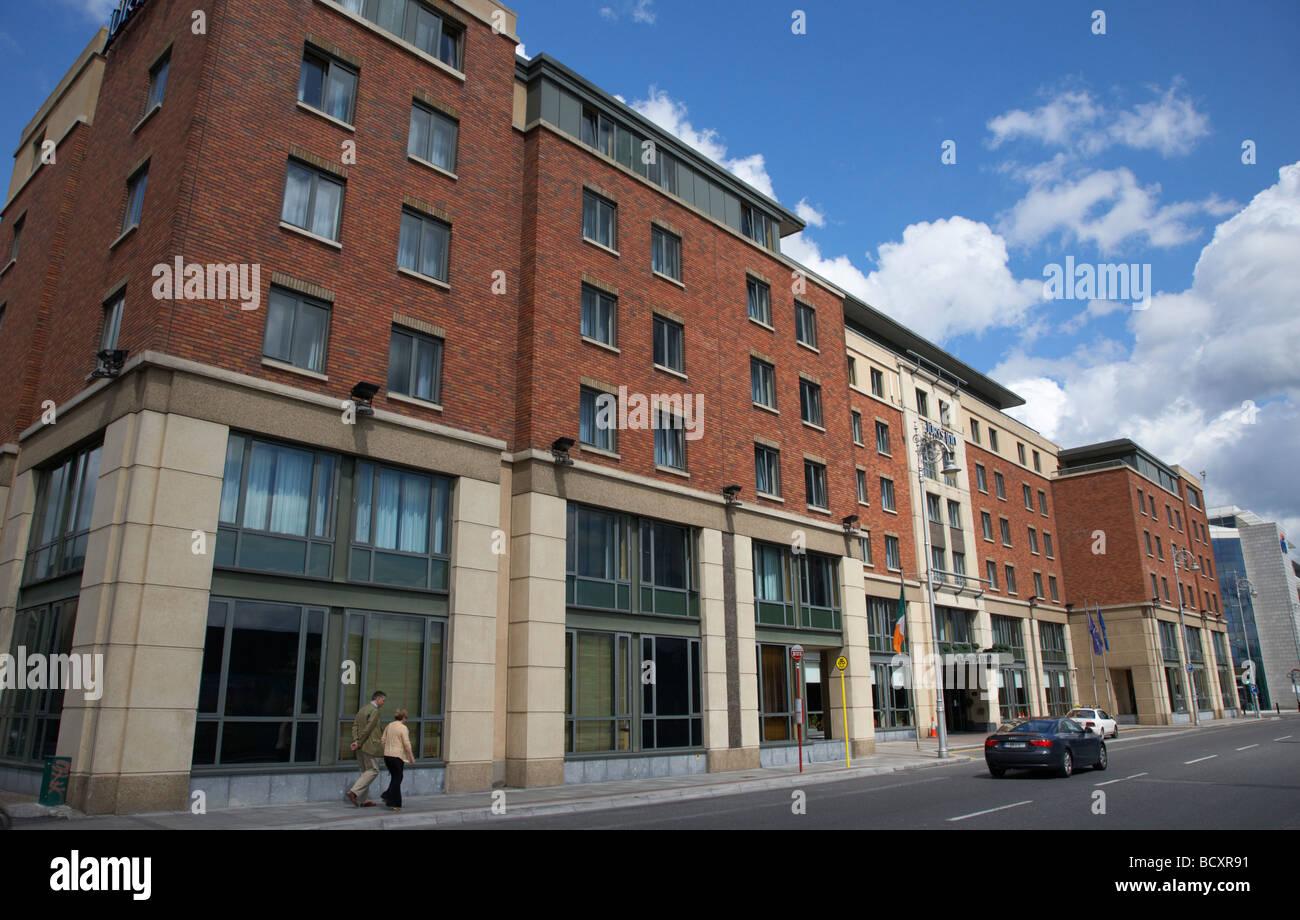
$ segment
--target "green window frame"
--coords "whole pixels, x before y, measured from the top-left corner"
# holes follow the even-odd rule
[[[445,591],[449,588],[451,480],[444,477],[366,461],[357,461],[354,481],[353,520],[349,558],[349,580],[353,582],[386,585],[417,590]]]
[[[84,565],[103,444],[95,444],[72,453],[59,463],[37,473],[37,490],[24,567],[23,584],[28,585],[80,571]]]
[[[66,689],[14,688],[0,691],[0,759],[29,763],[55,755]],[[30,655],[68,655],[71,651],[79,598],[73,597],[51,603],[19,610],[14,615],[9,654],[17,659],[21,647]]]

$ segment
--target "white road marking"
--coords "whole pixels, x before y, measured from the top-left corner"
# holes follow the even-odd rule
[[[1134,774],[1127,777],[1119,778],[1094,784],[1096,786],[1104,786],[1148,775],[1145,771],[1144,773]]]
[[[1235,750],[1242,751],[1257,747],[1260,745],[1258,744],[1252,744],[1247,746],[1239,747]]]
[[[1287,735],[1285,736],[1281,736],[1283,737],[1273,739],[1275,742],[1289,739],[1293,736],[1291,735]]]
[[[1216,755],[1210,755],[1192,760],[1184,762],[1186,766],[1215,758],[1220,755],[1214,754]]]
[[[1012,808],[1031,803],[1032,799],[1023,801],[960,816],[948,818],[947,821],[954,822],[1003,810]]]

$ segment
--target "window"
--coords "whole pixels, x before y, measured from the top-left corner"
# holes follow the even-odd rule
[[[977,489],[981,492],[987,494],[988,490],[986,469],[980,464],[975,464]]]
[[[943,427],[951,427],[950,406],[946,401],[939,400],[939,419]]]
[[[806,500],[808,505],[818,508],[828,508],[826,472],[826,467],[822,464],[809,460],[805,460],[805,476]]]
[[[14,760],[39,762],[55,755],[66,690],[50,688],[44,690],[32,689],[10,689],[0,696],[0,757]],[[8,652],[14,660],[21,661],[25,655],[33,661],[36,655],[51,656],[71,654],[78,599],[74,597],[60,602],[19,610],[14,614],[12,636]],[[53,657],[48,657],[51,668],[56,668]]]
[[[617,206],[589,191],[583,190],[583,237],[613,250],[617,250]]]
[[[148,166],[147,164],[128,179],[127,188],[126,206],[123,218],[122,229],[123,233],[140,224],[142,217],[142,211],[148,177]],[[17,247],[15,238],[15,256]]]
[[[1025,444],[1017,442],[1017,449],[1018,459],[1021,465],[1027,465]]]
[[[1044,490],[1038,490],[1038,502],[1040,514],[1043,516],[1048,516],[1047,503],[1047,497]]]
[[[1004,568],[1007,593],[1016,595],[1017,591],[1014,566],[1005,564]]]
[[[864,565],[874,567],[870,537],[869,533],[859,538],[859,548],[860,558]]]
[[[655,464],[661,466],[681,470],[686,470],[685,445],[685,430],[681,418],[661,409],[656,409],[655,443]]]
[[[1036,530],[1032,527],[1028,527],[1028,537],[1030,552],[1035,555],[1039,554],[1038,536]]]
[[[571,606],[627,612],[632,610],[629,550],[630,545],[629,526],[630,519],[623,515],[569,503],[567,508],[566,553],[566,603]]]
[[[1009,547],[1012,546],[1011,538],[1010,523],[1008,519],[1004,518],[1000,518],[1000,527],[1002,544]]]
[[[648,164],[647,174],[649,179],[666,191],[674,195],[679,195],[679,173],[687,168],[673,155],[661,149],[656,152],[654,162]]]
[[[769,408],[776,409],[776,404],[774,377],[774,369],[771,365],[756,358],[751,357],[751,393],[753,402]]]
[[[928,398],[925,392],[918,390],[915,392],[917,411],[922,416],[928,418]]]
[[[1026,510],[1033,510],[1033,504],[1032,491],[1029,485],[1023,483],[1022,490],[1023,499],[1025,504]]]
[[[995,453],[999,452],[998,443],[998,431],[990,426],[989,429],[989,445],[991,450]]]
[[[893,536],[885,536],[886,560],[887,568],[892,571],[897,571],[901,570],[901,556],[899,542],[898,538]]]
[[[581,138],[582,142],[612,158],[615,153],[614,143],[616,134],[616,123],[607,116],[590,106],[584,106],[581,115]]]
[[[641,661],[653,663],[655,680],[641,685],[641,750],[650,750],[702,746],[702,729],[700,640],[665,636],[641,636]]]
[[[639,530],[641,569],[640,612],[652,614],[695,617],[699,615],[693,531],[686,527],[641,518]]]
[[[56,467],[38,471],[36,496],[25,564],[24,585],[81,570],[84,564],[101,456],[101,445],[75,453]]]
[[[960,586],[964,586],[966,573],[965,554],[954,549],[952,555],[953,571],[956,583]]]
[[[283,222],[307,231],[317,236],[337,242],[339,238],[341,210],[344,191],[344,184],[325,173],[309,167],[298,161],[291,160],[288,165],[284,198],[281,218]]]
[[[413,102],[408,139],[408,154],[450,172],[455,173],[458,139],[458,122],[446,114]]]
[[[591,286],[583,285],[581,297],[581,335],[611,346],[615,345],[616,317],[616,302],[615,298]]]
[[[684,372],[684,363],[683,348],[684,330],[680,324],[655,315],[653,321],[653,359],[655,364],[679,372]]]
[[[1170,601],[1170,596],[1167,578],[1161,576],[1162,591],[1165,601]]]
[[[962,528],[962,523],[960,505],[958,501],[947,500],[948,522],[950,527],[958,529]]]
[[[11,247],[9,261],[16,261],[19,253],[21,238],[25,222],[25,212],[24,215],[15,220],[13,225]]]
[[[865,505],[868,501],[867,480],[867,472],[860,468],[856,470],[856,478],[858,502]]]
[[[1038,451],[1034,450],[1032,453],[1033,466],[1036,472],[1041,472],[1041,458]]]
[[[46,136],[46,129],[42,128],[38,135],[35,136],[32,145],[32,159],[30,172],[33,173],[42,165],[43,159],[42,154]]]
[[[815,317],[815,312],[813,308],[796,300],[795,307],[795,315],[796,337],[797,341],[816,349],[817,343]],[[852,356],[849,356],[850,371],[853,366]],[[850,383],[855,382],[851,376]]]
[[[1164,558],[1164,554],[1161,539],[1158,535],[1155,539],[1158,559],[1163,560]]]
[[[1141,489],[1138,487],[1137,492],[1139,509],[1139,513],[1145,516],[1146,514],[1146,505],[1145,498]]]
[[[1188,486],[1187,491],[1187,496],[1189,504],[1196,509],[1201,510],[1202,506],[1201,500],[1198,491]]]
[[[1055,576],[1049,574],[1048,578],[1048,582],[1051,600],[1054,602],[1059,602],[1058,582]]]
[[[1044,551],[1047,558],[1054,558],[1054,553],[1052,535],[1045,531],[1043,534]]]
[[[884,398],[883,373],[875,368],[870,368],[870,381],[872,394],[878,397]]]
[[[995,471],[994,475],[995,479],[995,488],[997,497],[1001,500],[1006,500],[1005,482],[1002,473]]]
[[[1148,531],[1144,531],[1144,537],[1147,556],[1152,556],[1153,554],[1151,535]]]
[[[652,239],[651,243],[652,259],[652,270],[675,280],[681,281],[681,242],[680,238],[657,227],[652,226]]]
[[[463,42],[464,30],[461,24],[416,0],[337,0],[348,10],[362,16],[384,30],[457,70],[463,70]]]
[[[1154,494],[1148,496],[1149,501],[1150,515],[1153,520],[1157,518],[1156,501]]]
[[[995,591],[999,590],[997,564],[992,560],[986,560],[986,580],[988,581],[990,589]]]
[[[771,327],[770,287],[764,283],[749,277],[747,281],[747,292],[748,314],[749,318]]]
[[[588,753],[604,751],[630,751],[632,747],[633,672],[630,659],[631,635],[577,631],[565,631],[566,688],[565,753]]]
[[[1183,528],[1182,527],[1181,512],[1175,509],[1175,521],[1176,527],[1181,533]]]
[[[610,452],[616,452],[616,417],[617,397],[588,387],[582,387],[580,393],[580,443]]]
[[[863,445],[862,436],[862,419],[860,413],[855,410],[851,412],[851,428],[854,443],[859,446]]]
[[[991,517],[990,513],[986,511],[981,511],[981,526],[983,538],[991,542],[994,538],[993,533]]]
[[[1035,591],[1034,598],[1041,598],[1045,597],[1043,589],[1043,578],[1040,572],[1035,571],[1033,574],[1034,587]]]
[[[941,501],[938,495],[927,493],[926,497],[928,520],[933,523],[943,524]]]
[[[358,78],[356,71],[331,57],[308,46],[303,55],[298,92],[299,101],[342,122],[352,124]]]
[[[394,327],[390,342],[390,360],[388,374],[388,392],[404,395],[434,403],[440,402],[440,379],[443,349],[443,341],[437,338]]]
[[[221,495],[215,566],[261,570],[321,578],[331,577],[333,553],[337,460],[333,455],[232,434],[228,442]]]
[[[822,427],[821,387],[801,377],[800,382],[801,416],[803,421],[818,427]]]
[[[324,373],[330,314],[329,305],[285,289],[271,287],[263,352],[266,357],[319,373]]]
[[[155,107],[161,105],[163,101],[170,60],[170,50],[152,66],[149,73],[150,81],[145,111],[149,112]]]
[[[881,508],[887,511],[896,511],[894,489],[894,484],[892,480],[882,477],[880,478],[881,498]]]
[[[1173,527],[1174,523],[1171,506],[1168,504],[1166,504],[1166,513],[1169,526]]]
[[[1150,576],[1152,588],[1152,598],[1155,602],[1159,600],[1159,589],[1157,581],[1157,577],[1153,572]]]
[[[450,532],[450,480],[360,461],[357,465],[356,514],[349,566],[349,577],[352,581],[386,584],[412,588],[444,590],[448,587]]]
[[[99,350],[103,351],[118,349],[121,326],[124,310],[125,293],[121,292],[110,301],[104,305],[104,313]]]
[[[971,418],[970,423],[972,439],[976,444],[981,444],[980,435],[980,428],[979,421]]]
[[[876,431],[876,446],[878,453],[888,456],[891,452],[890,443],[890,433],[888,423],[877,421],[875,425]]]
[[[450,225],[403,208],[399,244],[399,266],[413,272],[445,282],[448,278],[449,249],[451,230]]]
[[[942,547],[931,547],[931,577],[937,582],[942,583],[946,581],[945,574],[946,568],[945,549]]]
[[[746,236],[758,242],[769,249],[775,248],[777,228],[776,223],[763,212],[746,204],[741,204],[741,232]]]
[[[779,497],[781,493],[779,451],[762,445],[755,445],[756,488],[759,493]]]
[[[847,355],[847,369],[849,382],[851,386],[856,386],[858,382],[857,373],[857,363],[856,358],[852,355]]]

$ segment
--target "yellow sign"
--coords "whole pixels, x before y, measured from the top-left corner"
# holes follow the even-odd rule
[[[839,656],[836,660],[836,666],[839,670],[843,671],[847,669],[847,658],[844,656]]]

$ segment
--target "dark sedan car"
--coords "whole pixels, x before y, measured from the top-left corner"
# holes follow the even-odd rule
[[[1019,721],[1002,727],[985,741],[985,759],[992,777],[1002,777],[1008,769],[1051,770],[1062,776],[1070,776],[1076,767],[1090,766],[1099,771],[1107,768],[1107,748],[1102,738],[1074,720],[1061,718],[1037,718]]]

